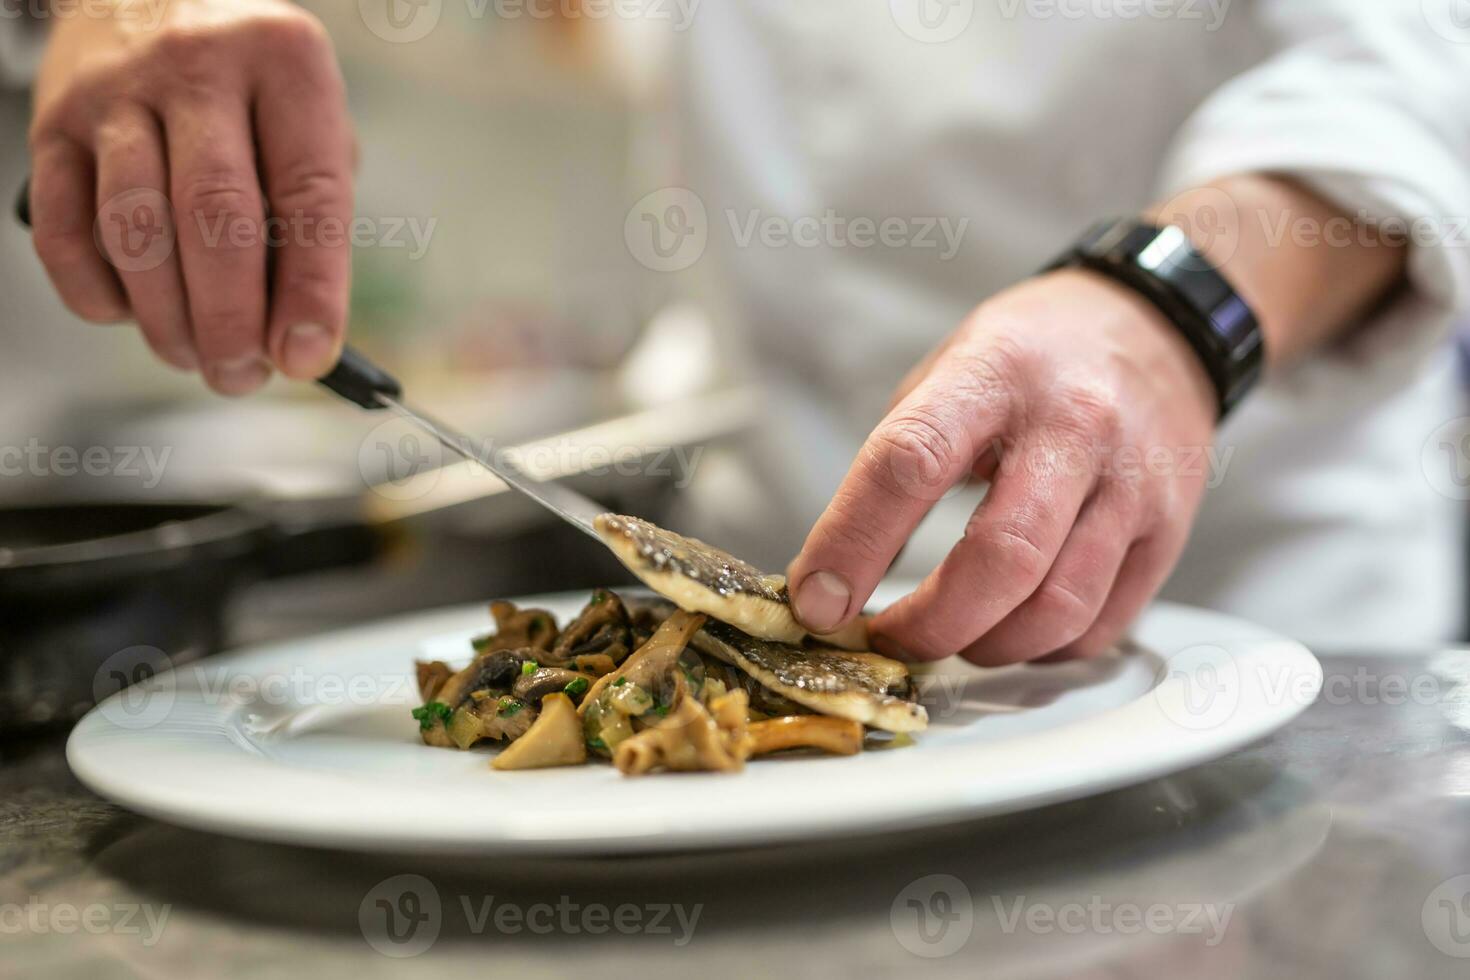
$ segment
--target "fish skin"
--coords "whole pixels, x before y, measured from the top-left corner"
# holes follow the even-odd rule
[[[702,613],[737,626],[749,634],[772,640],[799,643],[808,634],[792,613],[784,576],[767,574],[724,551],[699,540],[668,531],[642,519],[605,513],[595,520],[595,529],[620,561],[646,585],[687,610]]]
[[[725,623],[710,620],[694,637],[691,644],[700,652],[731,664],[769,689],[817,713],[854,720],[889,732],[916,732],[928,727],[927,710],[905,697],[912,689],[907,667],[874,653],[854,653],[821,646],[803,648],[750,636]]]

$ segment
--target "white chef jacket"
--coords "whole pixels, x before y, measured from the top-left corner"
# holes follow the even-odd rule
[[[1347,340],[1261,386],[1219,435],[1228,460],[1203,506],[1191,544],[1165,596],[1249,617],[1321,646],[1393,649],[1453,639],[1464,618],[1460,499],[1435,487],[1424,471],[1438,459],[1430,435],[1462,411],[1446,338],[1470,288],[1468,234],[1451,216],[1470,216],[1470,13],[1460,0],[1057,0],[708,0],[676,42],[674,84],[685,151],[675,183],[694,192],[705,211],[707,245],[690,272],[719,301],[721,331],[738,329],[750,376],[762,379],[779,417],[752,442],[753,469],[709,464],[694,486],[702,511],[686,520],[777,563],[792,555],[905,372],[985,297],[1032,273],[1099,217],[1127,215],[1213,178],[1244,172],[1285,172],[1368,219],[1429,219],[1412,254],[1409,288]],[[903,556],[901,571],[927,573],[959,535],[975,494],[944,501]],[[821,218],[907,221],[887,246],[851,232],[812,230]],[[926,219],[969,220],[957,251],[920,244]],[[749,233],[752,220],[805,221],[804,244]],[[771,501],[787,503],[788,520],[776,519]]]

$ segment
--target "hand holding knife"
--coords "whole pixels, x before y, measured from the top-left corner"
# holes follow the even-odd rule
[[[430,434],[447,449],[482,466],[515,490],[586,534],[602,541],[592,524],[596,517],[607,512],[605,508],[574,490],[554,482],[539,482],[526,474],[486,439],[474,439],[403,403],[401,382],[350,345],[345,347],[336,366],[316,383],[346,400],[369,411],[391,410]],[[31,227],[28,179],[22,186],[16,205],[16,217],[27,227]]]

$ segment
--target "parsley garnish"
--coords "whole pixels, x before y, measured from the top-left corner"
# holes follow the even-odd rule
[[[612,685],[614,687],[618,687],[624,685],[627,681],[626,675],[614,681]]]
[[[521,671],[521,675],[524,676],[532,674],[539,668],[539,664],[533,660],[528,660],[522,664]]]
[[[512,717],[525,707],[525,703],[515,698],[506,697],[499,702],[498,714],[505,717]]]
[[[411,714],[413,718],[419,722],[421,731],[427,731],[432,728],[436,720],[447,722],[453,712],[448,705],[437,701],[431,701],[420,707],[412,709]]]
[[[607,747],[604,741],[599,737],[595,737],[586,741],[588,748],[596,750],[606,750]]]
[[[563,690],[568,696],[578,696],[586,692],[590,685],[586,678],[579,677],[574,679],[566,685]]]

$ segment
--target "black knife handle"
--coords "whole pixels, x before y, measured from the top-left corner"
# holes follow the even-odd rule
[[[386,408],[377,398],[380,393],[397,400],[402,394],[401,384],[392,376],[351,346],[346,346],[334,370],[317,381],[322,386],[353,403],[370,410]],[[15,203],[15,216],[22,225],[31,227],[30,194],[30,179],[28,175],[21,187]]]
[[[30,179],[27,175],[21,186],[15,204],[15,214],[18,221],[27,228],[31,227],[30,190]]]
[[[351,346],[346,346],[334,370],[318,380],[319,384],[338,395],[366,409],[377,410],[387,407],[376,396],[383,395],[396,400],[402,395],[402,385],[392,376]]]

